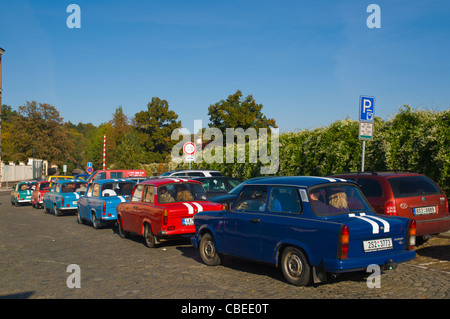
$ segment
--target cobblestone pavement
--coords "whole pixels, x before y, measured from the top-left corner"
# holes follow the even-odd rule
[[[308,299],[351,298],[376,299],[383,298],[419,299],[426,298],[450,299],[450,237],[433,237],[425,244],[417,248],[417,258],[381,275],[381,288],[367,288],[368,273],[346,274],[326,283],[307,287],[296,287],[286,283],[279,270],[273,267],[231,258],[227,258],[222,266],[210,267],[203,264],[196,250],[186,241],[167,242],[155,249],[147,248],[140,237],[120,238],[115,227],[96,230],[89,225],[77,224],[75,215],[57,217],[29,206],[13,207],[9,201],[9,194],[0,194],[0,298],[46,298],[55,299],[88,298],[203,299],[207,298],[222,299],[265,299],[304,298]],[[70,264],[79,265],[81,272],[80,288],[68,288],[67,281],[72,274],[66,270]]]

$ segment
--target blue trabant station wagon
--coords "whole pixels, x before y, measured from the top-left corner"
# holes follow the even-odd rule
[[[393,267],[398,263],[407,261],[415,258],[415,221],[408,218],[396,217],[376,214],[366,200],[356,183],[342,179],[336,179],[317,177],[272,177],[248,182],[243,188],[230,209],[222,211],[203,211],[194,216],[196,234],[191,240],[194,246],[198,248],[203,262],[208,265],[217,265],[221,263],[223,255],[227,255],[272,264],[280,268],[286,280],[293,285],[304,285],[325,281],[328,274],[336,274],[364,270],[370,265],[377,265],[384,269]]]
[[[108,179],[104,180],[99,180],[89,184],[84,196],[79,199],[77,204],[78,206],[77,219],[78,223],[83,224],[87,221],[91,222],[93,227],[97,229],[109,223],[114,223],[117,218],[116,208],[118,204],[129,201],[133,189],[136,182],[134,181],[123,179]]]
[[[62,180],[54,181],[49,192],[45,193],[43,196],[43,204],[45,212],[53,212],[55,216],[59,216],[66,212],[75,212],[77,208],[77,200],[81,197],[80,193],[86,190],[86,181],[82,180],[74,179],[66,179]]]

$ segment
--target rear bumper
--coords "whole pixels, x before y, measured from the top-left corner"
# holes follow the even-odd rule
[[[326,272],[337,273],[341,273],[357,271],[364,270],[370,265],[377,265],[382,266],[397,263],[405,262],[414,259],[416,255],[415,251],[408,251],[404,251],[398,252],[381,256],[377,256],[360,258],[351,258],[342,260],[332,259],[325,259],[323,263],[323,267]]]
[[[418,236],[436,234],[449,231],[450,229],[450,216],[447,216],[447,217],[435,219],[425,220],[416,220],[416,235]]]

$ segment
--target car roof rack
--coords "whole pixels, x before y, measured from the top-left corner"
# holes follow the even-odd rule
[[[350,174],[361,175],[365,174],[366,175],[379,175],[385,173],[417,173],[419,172],[408,170],[381,170],[379,171],[363,171],[365,172],[358,171],[354,172],[350,171],[351,172],[346,172],[330,173],[324,176],[341,175]]]

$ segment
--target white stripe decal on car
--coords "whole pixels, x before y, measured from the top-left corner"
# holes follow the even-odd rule
[[[183,203],[188,209],[188,213],[192,215],[194,214],[194,210],[193,206],[189,205],[191,204],[185,203],[183,201],[182,205]]]
[[[386,233],[390,231],[390,224],[385,220],[381,218],[374,216],[370,215],[366,215],[363,213],[362,212],[361,216],[366,216],[366,217],[374,219],[382,223],[384,227],[384,232]]]
[[[365,217],[359,216],[354,215],[356,214],[349,214],[349,217],[354,217],[363,220],[367,222],[372,225],[372,230],[373,234],[378,234],[379,232],[379,225],[375,222]]]
[[[191,203],[194,204],[196,207],[197,205],[198,211],[198,212],[202,212],[203,211],[203,207],[198,203],[194,202]]]

